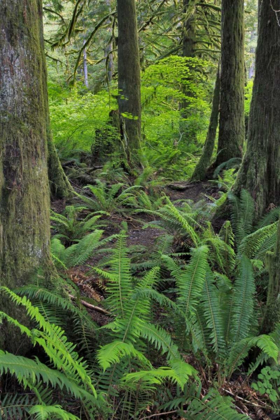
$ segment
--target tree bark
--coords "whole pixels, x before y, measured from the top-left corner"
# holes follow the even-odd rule
[[[48,111],[45,58],[43,43],[42,14],[41,0],[0,0],[0,137],[1,145],[0,168],[0,284],[12,288],[26,283],[35,270],[49,261],[50,228],[49,215],[49,192],[47,154]],[[3,349],[8,339],[1,325],[0,338],[0,345]],[[1,310],[7,309],[7,304],[3,298],[0,302]],[[10,335],[9,340],[14,340],[14,345],[18,346],[18,341]]]
[[[186,17],[183,24],[183,36],[182,49],[183,57],[191,58],[195,58],[195,40],[196,36],[195,25],[196,0],[183,0],[183,12]],[[185,96],[180,105],[180,108],[182,119],[180,126],[181,141],[188,142],[190,138],[194,138],[195,134],[190,128],[188,122],[186,121],[193,111],[194,110],[190,111],[188,108],[190,103],[189,98],[195,97],[193,91],[189,89],[186,82],[182,87],[182,91]],[[187,78],[184,80],[187,82]]]
[[[244,0],[222,0],[222,36],[221,59],[221,84],[220,121],[218,147],[216,165],[218,165],[233,158],[242,156],[242,148],[245,137],[244,96],[245,69],[244,60]]]
[[[265,311],[265,314],[262,325],[262,329],[264,333],[268,333],[272,331],[275,325],[279,322],[280,318],[280,306],[279,302],[280,286],[280,222],[278,222],[277,238],[274,252],[267,253],[266,263],[269,274],[269,278]]]
[[[48,122],[48,174],[50,187],[51,197],[54,199],[66,199],[74,196],[74,192],[72,187],[63,169],[53,142],[51,133],[50,128]]]
[[[247,189],[255,200],[256,214],[256,218],[262,215],[265,211],[272,204],[277,206],[280,205],[280,172],[279,168],[280,154],[280,145],[279,141],[280,125],[280,86],[279,79],[280,57],[280,30],[275,14],[272,9],[269,1],[261,1],[260,6],[259,32],[256,56],[256,69],[252,100],[249,119],[248,138],[248,142],[247,151],[242,164],[234,189],[235,193],[239,193],[242,188]]]
[[[135,163],[138,167],[138,153],[140,148],[141,130],[141,106],[140,83],[140,67],[138,41],[135,0],[117,0],[118,26],[118,69],[119,109],[121,117],[122,129],[122,139],[124,142],[124,146],[127,151],[129,163],[134,167]]]
[[[207,169],[210,164],[215,144],[216,133],[218,125],[219,114],[220,96],[220,69],[218,68],[213,98],[212,109],[207,135],[201,158],[198,163],[191,178],[191,181],[203,181],[206,175]]]

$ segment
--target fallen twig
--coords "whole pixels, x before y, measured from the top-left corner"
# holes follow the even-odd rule
[[[92,309],[98,311],[107,315],[111,315],[108,311],[102,308],[91,304],[83,300],[80,300],[80,303],[86,307],[90,309]],[[76,300],[76,298],[72,295],[69,294],[69,296],[72,300]]]

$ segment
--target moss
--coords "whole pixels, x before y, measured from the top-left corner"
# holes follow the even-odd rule
[[[130,165],[138,165],[139,156],[138,153],[140,147],[141,133],[141,108],[140,85],[140,67],[136,13],[136,6],[134,0],[117,0],[119,32],[118,37],[118,75],[119,105],[120,115],[122,115],[121,127],[122,137]],[[121,114],[129,114],[132,118],[127,118]]]
[[[279,104],[280,92],[279,75],[280,57],[279,51],[280,49],[279,28],[274,13],[271,8],[269,2],[262,2],[260,19],[258,43],[256,57],[256,72],[254,84],[249,120],[247,151],[242,164],[236,183],[233,190],[238,194],[242,188],[247,189],[255,200],[256,214],[256,218],[258,218],[271,207],[280,205],[280,170],[279,166],[280,150],[279,136],[280,128],[280,108]]]
[[[216,163],[217,166],[229,159],[242,156],[242,149],[245,138],[244,96],[245,75],[244,52],[244,0],[222,0],[222,36],[221,59],[221,82],[220,123],[219,130],[218,151]]]
[[[215,140],[218,123],[219,112],[220,96],[220,73],[218,68],[214,92],[213,100],[212,109],[208,131],[207,136],[202,155],[197,165],[191,178],[191,181],[203,181],[205,178],[207,169],[210,164],[215,144]]]
[[[26,2],[15,0],[11,2],[0,2],[0,13],[1,17],[0,26],[0,84],[1,88],[0,113],[0,143],[1,148],[0,171],[0,284],[13,288],[28,282],[32,273],[40,266],[50,263],[50,242],[49,199],[50,195],[48,182],[47,151],[48,105],[47,97],[46,74],[41,17],[42,13],[40,2],[33,0]],[[1,310],[7,310],[13,315],[18,315],[18,310],[2,299],[1,304]],[[15,335],[7,330],[2,336],[2,341],[6,343],[12,340]],[[20,317],[24,316],[20,311]]]

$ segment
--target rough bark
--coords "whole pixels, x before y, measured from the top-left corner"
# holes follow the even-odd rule
[[[196,0],[183,0],[183,11],[186,16],[183,26],[183,36],[182,49],[183,57],[191,58],[195,57],[195,41],[196,35],[195,26],[195,22]],[[188,98],[192,98],[194,96],[193,91],[189,89],[186,82],[182,87],[182,92],[184,93],[185,97],[180,105],[181,114],[183,119],[180,125],[181,138],[184,142],[188,141],[190,136],[193,137],[194,133],[190,133],[188,124],[186,124],[186,119],[190,116],[190,112],[188,108],[190,103]]]
[[[46,70],[43,43],[42,16],[41,0],[0,0],[0,140],[1,144],[0,167],[0,284],[12,288],[26,283],[37,268],[49,261],[50,226],[49,217],[49,193],[47,155],[48,110],[46,80]],[[0,338],[0,346],[5,346],[8,339],[12,342],[13,338],[5,336],[5,332],[1,325]],[[1,310],[7,309],[6,300],[0,300]],[[18,342],[14,341],[14,345],[18,346]]]
[[[244,0],[222,0],[222,36],[221,59],[221,90],[219,138],[216,165],[218,165],[232,158],[241,157],[242,153],[242,147],[245,137],[244,98],[244,83],[245,79],[244,64]]]
[[[140,83],[140,67],[138,41],[135,0],[117,0],[118,26],[118,74],[119,106],[122,122],[122,130],[124,145],[128,155],[128,159],[132,167],[138,160],[138,154],[140,146],[141,132],[141,106]]]
[[[212,110],[206,139],[201,158],[198,163],[191,178],[191,181],[200,181],[204,180],[206,175],[207,169],[210,164],[215,144],[216,133],[218,125],[219,114],[220,96],[220,69],[218,69],[217,74],[213,97]]]
[[[269,274],[269,279],[265,312],[262,329],[264,333],[268,333],[272,331],[275,325],[279,322],[280,318],[280,304],[279,300],[280,288],[280,222],[278,222],[277,240],[274,252],[268,253],[267,258],[267,266]]]
[[[279,140],[280,126],[280,86],[279,79],[280,57],[280,31],[275,14],[272,9],[269,1],[261,1],[260,6],[259,32],[256,56],[256,69],[252,100],[249,119],[248,138],[248,142],[247,151],[242,164],[234,189],[237,195],[242,188],[247,189],[255,200],[256,213],[256,217],[261,215],[272,205],[280,205],[280,171],[279,167],[280,155],[280,144]]]
[[[63,169],[56,150],[53,142],[51,133],[49,127],[48,123],[48,174],[50,186],[51,197],[57,199],[66,199],[73,196],[74,192],[72,187]]]

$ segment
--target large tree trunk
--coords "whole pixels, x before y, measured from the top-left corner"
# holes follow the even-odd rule
[[[0,168],[0,284],[12,288],[26,283],[35,270],[49,261],[50,226],[49,217],[49,191],[47,157],[47,137],[48,111],[45,58],[43,44],[42,15],[41,0],[0,0],[0,137],[1,145]],[[5,335],[1,326],[0,337],[0,345],[5,346]],[[6,310],[6,301],[0,300],[1,310]],[[18,346],[18,342],[14,341],[14,345]]]
[[[117,0],[118,26],[118,77],[119,99],[119,108],[121,116],[122,128],[122,138],[124,142],[124,146],[127,152],[129,163],[133,166],[138,164],[138,154],[140,146],[141,130],[141,107],[140,84],[140,69],[136,12],[135,0]]]
[[[276,205],[280,205],[280,172],[279,168],[280,156],[280,144],[279,140],[280,132],[280,86],[279,79],[280,57],[280,29],[277,22],[276,16],[272,9],[269,1],[261,1],[260,6],[259,31],[257,50],[256,53],[256,70],[250,114],[249,119],[248,142],[247,151],[242,164],[234,189],[237,194],[243,188],[247,189],[255,200],[256,210],[256,217],[261,216],[271,204]]]
[[[213,97],[212,110],[208,130],[206,139],[201,158],[196,166],[193,174],[190,181],[204,181],[208,167],[210,164],[215,144],[216,133],[218,125],[219,114],[220,96],[220,69],[218,68],[216,80]]]
[[[220,122],[218,146],[218,153],[216,163],[218,165],[232,158],[241,157],[242,153],[242,148],[245,137],[244,97],[244,83],[245,79],[244,62],[244,0],[222,0],[222,37],[221,60],[221,83]]]

